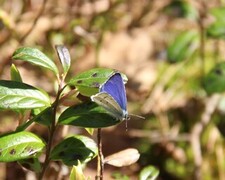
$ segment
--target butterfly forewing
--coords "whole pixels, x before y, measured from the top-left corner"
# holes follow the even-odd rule
[[[123,115],[123,111],[119,105],[114,99],[112,96],[107,93],[101,92],[91,97],[92,101],[93,101],[107,110],[111,115],[117,119],[122,119]]]
[[[124,110],[126,113],[127,109],[127,101],[125,87],[123,81],[123,80],[120,73],[115,73],[114,75],[110,77],[108,81],[101,87],[100,92],[105,92],[112,96],[113,100],[117,102],[120,107],[120,109]]]

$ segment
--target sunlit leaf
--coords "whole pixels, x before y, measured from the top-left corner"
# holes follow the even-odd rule
[[[71,60],[69,50],[63,45],[56,45],[55,48],[56,48],[59,59],[63,67],[64,73],[64,74],[68,74],[67,73],[69,69],[71,64]]]
[[[41,152],[45,146],[45,144],[39,137],[32,133],[24,131],[20,132],[17,132],[4,135],[3,134],[0,138],[0,162],[10,162],[29,158],[38,156],[37,155],[37,153]]]
[[[23,82],[22,81],[22,79],[20,74],[18,70],[14,64],[12,64],[10,69],[11,79],[13,81]]]
[[[67,125],[71,125],[83,127],[87,128],[95,128],[106,127],[118,124],[121,121],[117,120],[108,114],[103,108],[99,106],[95,103],[91,102],[88,103],[84,103],[76,106],[70,107],[63,112],[59,118],[59,123],[62,124]]]
[[[159,170],[157,169],[153,166],[150,165],[141,170],[141,172],[139,176],[139,180],[155,180],[158,176],[159,174]]]
[[[217,8],[213,8],[210,10],[210,14],[214,16],[216,19],[216,21],[225,22],[225,18],[224,20],[225,14],[225,7],[215,7]]]
[[[77,166],[73,166],[70,174],[69,180],[85,180],[85,177],[82,170],[82,166],[80,162],[78,160],[78,165]]]
[[[23,48],[18,48],[14,53],[12,58],[15,60],[21,60],[26,61],[38,66],[43,67],[54,72],[57,76],[58,75],[58,71],[57,67],[54,62],[50,59],[43,53],[39,50],[35,48],[25,47],[21,47]]]
[[[0,108],[5,109],[30,109],[44,107],[50,106],[50,101],[48,95],[42,91],[29,85],[19,82],[14,81],[0,80]]]
[[[86,131],[91,135],[93,135],[95,129],[93,128],[85,128]]]
[[[51,159],[54,160],[59,160],[63,161],[63,163],[69,166],[73,165],[77,165],[79,160],[82,163],[87,162],[94,158],[97,154],[97,147],[95,142],[91,139],[87,137],[79,135],[75,136],[72,136],[68,138],[67,138],[54,147],[54,148],[51,153]]]
[[[131,148],[127,148],[129,149],[126,149],[111,155],[106,157],[104,160],[104,163],[114,166],[119,167],[128,166],[134,163],[139,159],[140,155],[137,149]]]
[[[81,94],[86,96],[90,96],[95,94],[98,93],[99,89],[100,86],[104,83],[114,74],[119,71],[117,71],[112,69],[100,68],[96,68],[82,73],[76,76],[69,81],[68,84],[76,87]],[[127,77],[123,74],[122,75],[124,82],[128,81],[127,80]]]
[[[222,62],[218,64],[204,77],[203,82],[203,86],[208,94],[223,92],[225,91],[225,62]]]
[[[170,44],[167,51],[168,55],[168,60],[173,63],[182,61],[186,59],[191,56],[198,47],[198,32],[196,31],[185,31],[177,36],[174,41]]]

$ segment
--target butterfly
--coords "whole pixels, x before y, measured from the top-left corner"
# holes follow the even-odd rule
[[[91,96],[91,100],[93,101],[104,108],[110,115],[117,119],[121,121],[126,120],[130,119],[129,118],[127,110],[127,101],[126,92],[124,84],[122,77],[120,73],[114,73],[100,88],[100,92],[95,95]]]

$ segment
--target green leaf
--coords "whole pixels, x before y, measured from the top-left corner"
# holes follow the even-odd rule
[[[198,33],[195,31],[185,31],[177,36],[174,41],[170,44],[167,51],[168,55],[168,60],[173,63],[182,61],[190,57],[198,47]]]
[[[63,67],[64,75],[66,75],[69,69],[71,64],[71,60],[69,50],[63,45],[56,45],[55,48],[56,48],[59,59]]]
[[[69,180],[85,180],[85,177],[82,170],[82,166],[78,160],[78,165],[77,166],[73,166],[70,174]]]
[[[85,128],[86,131],[91,135],[95,134],[94,133],[94,130],[96,129],[92,128]]]
[[[207,36],[209,36],[209,37],[217,39],[218,38],[225,39],[225,29],[224,31],[225,25],[225,18],[224,20],[225,12],[225,7],[219,7],[211,9],[210,13],[214,16],[215,20],[207,29]]]
[[[38,156],[37,155],[37,153],[41,152],[45,146],[45,144],[39,137],[32,133],[23,131],[21,132],[17,132],[4,135],[0,137],[0,162],[11,162],[15,161],[29,158]]]
[[[37,122],[38,123],[46,126],[50,126],[51,124],[51,120],[53,116],[53,112],[52,107],[47,107],[47,108],[41,111],[40,109],[33,109],[33,111],[32,115],[34,116],[33,118],[17,127],[16,131],[18,132],[19,131],[23,131],[30,126],[33,122]]]
[[[220,62],[222,63],[219,63],[204,77],[203,82],[203,86],[207,93],[209,94],[223,92],[225,91],[225,62]]]
[[[141,170],[139,177],[139,180],[154,180],[158,177],[159,173],[159,170],[157,169],[153,166],[150,165]]]
[[[99,106],[95,103],[91,102],[87,103],[84,103],[76,106],[70,107],[63,112],[59,118],[59,123],[65,125],[71,125],[83,127],[88,128],[97,128],[106,127],[118,124],[121,121],[117,120],[108,114],[106,110]]]
[[[11,76],[11,80],[15,81],[22,82],[22,79],[18,70],[14,64],[12,64],[10,70]]]
[[[31,171],[33,171],[37,173],[41,172],[42,168],[42,165],[38,159],[39,158],[31,158],[27,159],[19,160],[18,163],[25,168]]]
[[[216,21],[225,22],[225,18],[224,20],[225,14],[225,7],[215,7],[217,8],[213,8],[210,10],[210,14],[214,16],[216,19]]]
[[[47,94],[29,85],[19,82],[14,81],[0,80],[0,108],[5,109],[32,109],[37,108],[50,106],[50,100]]]
[[[185,1],[175,0],[173,2],[172,0],[170,4],[169,2],[169,5],[164,8],[164,12],[165,11],[167,15],[169,15],[173,17],[182,17],[187,18],[193,20],[197,20],[198,16],[198,12],[196,8],[190,3]]]
[[[15,60],[21,60],[26,61],[38,66],[43,67],[47,69],[53,71],[58,77],[58,71],[57,67],[54,62],[50,59],[43,53],[39,50],[35,48],[25,47],[21,47],[23,48],[18,48],[14,53],[12,58]]]
[[[68,84],[76,87],[81,94],[85,96],[90,96],[95,94],[98,93],[99,89],[100,86],[104,83],[114,74],[119,71],[117,71],[112,69],[100,68],[96,68],[82,73],[76,76],[69,81]],[[127,77],[123,74],[122,75],[124,82],[128,81],[127,80]]]
[[[216,21],[207,28],[207,36],[209,36],[209,37],[217,39],[218,38],[225,39],[225,22],[223,21]]]
[[[51,124],[52,117],[55,115],[53,115],[53,111],[52,107],[47,107],[47,108],[41,111],[39,114],[39,111],[37,115],[36,112],[34,112],[36,115],[34,118],[34,121],[38,123],[46,126],[50,126]]]
[[[79,135],[75,136],[72,136],[68,138],[67,138],[54,147],[54,148],[51,153],[51,160],[59,160],[63,161],[63,163],[69,166],[73,165],[77,165],[79,160],[81,163],[85,163],[89,161],[94,158],[97,154],[97,147],[95,142],[91,139],[87,137]]]

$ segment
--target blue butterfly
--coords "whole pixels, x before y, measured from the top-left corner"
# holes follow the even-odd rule
[[[108,113],[112,116],[121,121],[130,119],[127,111],[127,101],[126,92],[124,84],[122,77],[120,73],[115,73],[101,86],[100,91],[100,92],[95,95],[91,96],[91,100],[93,101],[107,110]]]

